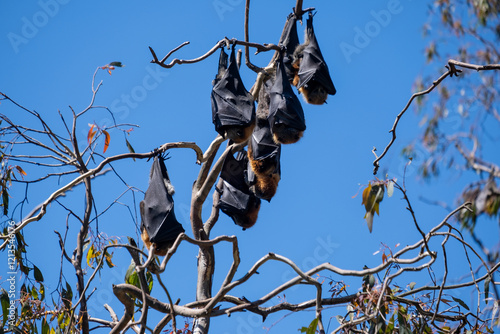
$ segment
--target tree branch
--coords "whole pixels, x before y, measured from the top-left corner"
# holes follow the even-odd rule
[[[456,67],[460,67],[470,69],[475,69],[476,71],[491,70],[496,70],[500,69],[500,64],[478,65],[465,63],[454,60],[449,60],[447,68],[448,70],[437,79],[433,82],[431,86],[425,90],[413,94],[402,111],[398,114],[392,127],[389,133],[392,133],[392,137],[389,143],[384,149],[381,155],[377,156],[375,147],[372,151],[376,158],[373,162],[374,169],[372,174],[376,175],[380,166],[379,162],[387,153],[390,148],[396,140],[396,129],[399,122],[401,118],[408,109],[412,103],[415,98],[428,94],[434,90],[441,82],[449,76],[457,76],[461,71]]]

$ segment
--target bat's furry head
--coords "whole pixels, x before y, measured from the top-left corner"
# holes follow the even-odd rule
[[[256,222],[258,217],[258,215],[260,208],[260,200],[256,198],[252,198],[250,201],[248,209],[245,214],[236,214],[231,216],[231,217],[236,225],[243,227],[241,228],[245,229],[252,227]]]
[[[301,139],[303,135],[303,131],[287,126],[284,124],[274,124],[272,128],[273,135],[273,139],[276,144],[291,144],[295,143]]]
[[[317,105],[321,105],[325,103],[328,96],[328,93],[324,86],[316,81],[312,80],[306,84],[300,88],[299,87],[299,92],[302,94],[304,99],[307,103]]]
[[[273,198],[276,193],[279,181],[280,181],[280,176],[277,172],[266,176],[257,176],[257,183],[250,187],[250,190],[254,193],[256,197],[269,201]]]
[[[251,123],[251,124],[245,127],[241,126],[228,126],[224,128],[225,135],[224,137],[229,139],[236,143],[240,143],[245,142],[249,138],[252,133],[255,126],[255,123]]]
[[[251,142],[249,142],[247,155],[252,169],[255,174],[259,176],[264,176],[268,175],[272,173],[276,170],[278,163],[278,159],[275,155],[262,159],[257,160],[253,158],[253,151],[252,147]]]
[[[168,251],[169,248],[173,245],[173,241],[168,241],[160,243],[152,243],[150,240],[149,235],[145,227],[142,228],[141,239],[143,240],[144,244],[148,250],[150,249],[153,244],[154,248],[154,254],[160,256],[165,256]]]

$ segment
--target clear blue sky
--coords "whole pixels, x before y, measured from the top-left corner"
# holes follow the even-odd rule
[[[390,0],[386,1],[304,1],[304,7],[316,7],[315,32],[338,92],[323,107],[303,104],[308,129],[299,143],[282,148],[282,177],[277,194],[270,204],[263,203],[257,224],[244,232],[223,214],[212,232],[212,237],[225,234],[239,236],[242,261],[237,277],[243,275],[255,261],[270,251],[288,257],[306,270],[319,263],[328,262],[345,269],[362,269],[363,265],[374,266],[380,263],[380,255],[372,255],[384,243],[392,247],[416,242],[418,235],[399,195],[381,202],[381,216],[375,218],[373,234],[367,230],[360,195],[353,199],[360,186],[372,179],[373,145],[381,151],[390,139],[388,132],[396,116],[412,94],[414,79],[426,69],[422,25],[427,21],[427,1]],[[40,113],[62,132],[58,109],[69,119],[71,106],[77,111],[87,107],[91,97],[91,79],[95,69],[112,61],[121,61],[126,66],[115,70],[111,76],[101,70],[96,81],[104,80],[95,104],[111,107],[118,122],[139,124],[128,138],[137,152],[148,152],[166,142],[194,141],[205,150],[216,135],[211,119],[210,91],[218,60],[216,54],[201,63],[165,69],[152,65],[148,46],[152,46],[160,57],[184,41],[192,42],[173,56],[181,58],[199,57],[224,37],[243,39],[244,0],[145,2],[42,0],[38,2],[2,2],[0,13],[0,90],[21,104]],[[53,230],[64,231],[65,215],[53,204],[45,218],[24,229],[32,260],[47,276],[47,292],[56,289],[60,251]],[[407,187],[418,219],[426,231],[446,216],[446,210],[420,202],[420,195],[452,203],[455,195],[466,183],[447,177],[431,186],[417,180],[416,167],[411,166],[407,174]],[[296,1],[252,1],[250,18],[250,40],[259,43],[277,43],[286,18]],[[189,213],[191,186],[199,169],[191,150],[173,150],[166,165],[176,190],[175,201],[176,214],[190,236]],[[173,298],[185,303],[195,299],[196,248],[185,244],[163,274]],[[111,284],[121,283],[130,260],[124,250],[115,251],[118,268],[104,270],[90,306],[93,317],[110,319],[102,303],[111,304],[120,316],[124,310],[111,293]],[[418,118],[411,109],[400,124],[398,141],[382,164],[378,177],[383,178],[386,173],[401,180],[406,161],[400,154],[401,148],[418,134]],[[268,263],[246,288],[234,290],[233,295],[257,298],[291,277],[291,270],[280,264]],[[247,313],[213,320],[213,331],[219,333],[262,333],[287,313],[272,316],[263,324],[253,316]],[[137,237],[134,222],[124,206],[118,206],[99,220],[99,230],[111,236],[119,236],[125,244],[127,236]],[[114,165],[128,184],[146,190],[150,161],[126,161]],[[95,181],[95,190],[102,201],[97,203],[98,211],[126,189],[116,177],[110,176]],[[290,333],[314,319],[314,311],[292,316],[278,322],[270,333]],[[216,247],[217,264],[214,289],[218,288],[229,267],[230,247]],[[79,140],[85,142],[89,122],[103,126],[111,123],[105,110],[93,110],[81,124]],[[36,194],[25,208],[24,214],[59,187],[54,183],[32,187]],[[122,133],[111,131],[111,144],[106,156],[127,152]],[[291,302],[315,298],[312,288],[302,287],[286,293],[286,299]],[[4,101],[0,106],[0,112],[20,121],[31,122],[9,103]],[[83,201],[81,188],[69,193],[65,201],[81,212]],[[264,53],[250,57],[256,65],[266,66],[272,53]],[[249,90],[255,78],[254,72],[242,68],[242,75]],[[361,285],[361,279],[350,281],[348,291],[353,294]],[[74,270],[64,263],[66,279],[74,283]],[[38,174],[35,167],[27,167],[28,177]],[[78,227],[74,221],[69,234],[74,236]],[[416,278],[400,278],[402,286]],[[204,212],[207,217],[212,203],[209,199]],[[25,189],[18,189],[12,196],[21,196]],[[127,194],[122,201],[131,203],[131,196]],[[166,300],[156,285],[159,299]],[[331,330],[337,325],[333,318]]]

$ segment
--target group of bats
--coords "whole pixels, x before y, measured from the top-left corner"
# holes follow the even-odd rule
[[[211,94],[212,110],[212,120],[218,133],[229,140],[228,144],[247,142],[248,152],[243,149],[234,155],[229,153],[225,159],[220,176],[222,187],[216,189],[220,194],[219,208],[238,225],[245,229],[255,225],[262,200],[270,201],[275,194],[281,177],[280,166],[281,144],[291,144],[297,142],[302,136],[306,128],[304,113],[300,102],[294,92],[292,85],[296,87],[307,103],[320,105],[325,103],[328,95],[334,95],[336,90],[321,52],[313,28],[313,15],[310,11],[306,26],[304,43],[300,44],[297,32],[297,16],[293,13],[289,15],[279,43],[282,49],[276,61],[274,73],[262,85],[257,99],[258,104],[256,109],[254,98],[244,87],[235,58],[235,45],[233,44],[230,56],[221,48],[217,75],[214,80]],[[164,163],[164,157],[155,157],[150,175],[150,181],[144,200],[140,203],[142,239],[149,250],[153,244],[155,254],[164,255],[178,235],[185,231],[176,219],[173,209],[173,190]]]

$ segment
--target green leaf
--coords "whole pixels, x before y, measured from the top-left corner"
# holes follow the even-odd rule
[[[485,301],[486,305],[488,303],[489,287],[491,280],[491,279],[489,276],[485,279],[484,286]]]
[[[131,262],[126,272],[125,277],[125,282],[129,284],[132,284],[130,283],[129,283],[131,279],[130,277],[131,277],[135,270],[135,263],[132,259]]]
[[[3,204],[3,213],[4,215],[8,215],[9,200],[9,196],[7,190],[5,189],[4,188],[2,192]]]
[[[412,334],[411,329],[409,327],[405,326],[400,326],[399,329],[399,334]]]
[[[122,67],[124,66],[121,62],[117,61],[113,61],[115,62],[112,62],[108,65],[118,67]]]
[[[313,320],[308,327],[306,334],[315,334],[317,327],[318,323],[318,319],[317,318]]]
[[[45,297],[45,289],[43,284],[41,282],[40,285],[39,292],[41,295],[40,300],[43,301]]]
[[[149,272],[146,273],[146,278],[148,285],[148,293],[150,294],[152,290],[153,286],[153,275]]]
[[[135,270],[135,263],[132,259],[130,264],[125,275],[125,283],[133,285],[141,289],[139,277],[136,271]]]
[[[410,290],[413,290],[416,284],[416,282],[411,282],[409,285]]]
[[[391,334],[395,331],[394,330],[395,315],[394,312],[390,319],[385,331],[386,334]]]
[[[467,310],[469,311],[470,310],[469,308],[461,299],[457,298],[456,298],[452,296],[452,299],[456,302],[458,303]]]
[[[38,294],[38,293],[37,289],[33,286],[30,292],[30,293],[33,298],[33,299],[37,300],[39,299]]]
[[[368,274],[370,275],[365,275],[363,278],[363,287],[364,287],[363,291],[369,291],[375,284],[376,280],[374,275]]]
[[[42,321],[42,334],[49,334],[50,332],[50,327],[47,322],[45,318],[43,318]]]
[[[1,304],[3,317],[1,318],[3,319],[2,328],[4,327],[8,317],[9,311],[8,309],[10,305],[10,300],[8,294],[6,290],[2,289],[0,296],[0,300]]]
[[[30,268],[26,266],[25,266],[23,262],[18,262],[20,270],[21,270],[21,272],[27,276],[29,275]]]
[[[42,273],[37,266],[34,265],[34,277],[37,282],[43,282],[44,280]]]
[[[68,309],[71,308],[72,301],[73,297],[73,293],[71,287],[67,281],[66,283],[66,289],[64,289],[63,287],[61,296],[63,301],[63,302]]]
[[[397,314],[398,322],[400,328],[402,327],[406,327],[407,325],[407,323],[403,313],[402,314],[401,310],[398,310]]]
[[[135,153],[135,151],[129,141],[126,138],[126,144],[128,149],[130,153]],[[134,162],[135,160],[135,158],[131,158],[133,159]]]

